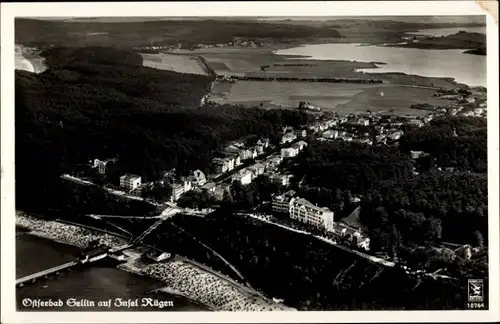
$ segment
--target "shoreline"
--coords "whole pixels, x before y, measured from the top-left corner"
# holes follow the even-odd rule
[[[175,258],[168,261],[149,264],[145,263],[141,260],[141,253],[136,248],[122,252],[127,256],[127,261],[117,266],[120,270],[160,281],[165,286],[151,292],[162,292],[185,298],[192,302],[208,308],[213,311],[272,311],[295,310],[282,304],[274,303],[263,297],[244,290],[214,274],[180,258]],[[126,240],[104,233],[100,233],[84,228],[54,221],[41,220],[18,211],[16,215],[16,227],[20,227],[23,232],[29,235],[33,235],[59,243],[82,248],[95,239],[99,239],[109,246],[116,247],[125,244]]]

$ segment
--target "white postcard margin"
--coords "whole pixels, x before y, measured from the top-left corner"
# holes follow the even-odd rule
[[[487,15],[488,107],[488,147],[489,273],[490,310],[486,311],[364,311],[312,312],[269,312],[251,313],[231,312],[144,312],[16,312],[15,292],[15,197],[14,124],[14,17],[90,17],[94,16],[121,17],[168,16],[364,16],[400,16],[479,15],[487,13],[475,1],[388,1],[282,2],[252,2],[238,2],[120,3],[1,3],[1,200],[1,271],[1,322],[7,323],[158,323],[217,322],[221,323],[250,322],[448,322],[478,322],[499,320],[499,282],[499,188],[498,75],[498,27],[491,15]]]

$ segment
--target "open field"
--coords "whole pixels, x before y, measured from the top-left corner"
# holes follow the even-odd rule
[[[297,108],[300,101],[307,101],[314,105],[320,106],[325,110],[334,110],[341,114],[365,112],[369,109],[373,111],[387,112],[393,109],[395,114],[408,115],[426,115],[428,111],[409,109],[410,105],[418,103],[428,103],[434,105],[446,105],[449,101],[433,97],[434,89],[405,86],[399,86],[388,84],[357,84],[301,82],[284,82],[238,81],[234,83],[217,83],[212,90],[212,100],[221,103],[241,104],[247,106],[258,106],[262,103],[263,107],[270,108],[274,107],[291,108]]]
[[[148,54],[140,53],[143,58],[143,66],[164,70],[169,70],[181,73],[185,73],[207,75],[207,71],[205,70],[204,66],[197,57],[193,57],[185,55],[161,54]]]

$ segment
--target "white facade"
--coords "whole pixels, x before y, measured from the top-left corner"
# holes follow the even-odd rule
[[[193,184],[197,186],[203,186],[206,182],[206,178],[205,174],[201,171],[199,170],[195,170],[193,173],[194,180]]]
[[[285,148],[281,149],[281,157],[284,158],[288,158],[297,156],[298,152],[299,151],[295,148],[291,147],[292,148]]]
[[[300,198],[292,198],[290,202],[290,218],[319,227],[327,228],[332,226],[334,221],[334,213],[325,207],[319,207],[314,205],[308,201],[304,199]]]
[[[124,175],[120,177],[120,187],[130,190],[133,190],[137,188],[141,185],[141,177],[136,175]]]
[[[325,138],[331,139],[335,139],[337,138],[339,134],[337,130],[329,130],[325,132],[321,135]]]
[[[240,181],[242,185],[246,185],[252,182],[253,178],[253,173],[247,170],[242,170],[241,172],[234,176],[236,177],[232,178],[237,181]]]
[[[288,214],[290,210],[290,204],[291,200],[295,194],[295,192],[293,191],[288,191],[287,193],[274,197],[272,203],[272,211],[278,213],[284,213]]]
[[[293,133],[287,133],[285,134],[284,134],[281,140],[281,144],[293,142],[298,137]]]
[[[109,162],[114,163],[116,162],[116,159],[110,159],[102,161],[98,159],[94,159],[92,162],[92,168],[97,168],[98,172],[101,174],[105,174],[106,172],[106,168]]]
[[[298,149],[296,150],[301,151],[308,145],[307,142],[303,141],[299,141],[297,142],[293,144],[292,143],[292,147]]]

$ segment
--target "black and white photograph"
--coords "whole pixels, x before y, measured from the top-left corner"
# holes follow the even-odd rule
[[[254,314],[273,312],[266,321],[314,319],[311,314],[331,314],[329,321],[347,318],[345,310],[367,315],[374,311],[399,311],[398,322],[416,319],[410,311],[455,311],[456,320],[498,319],[498,24],[498,12],[468,1],[424,1],[420,12],[412,2],[398,2],[399,11],[387,3],[353,1],[342,3],[313,2],[308,10],[292,9],[301,2],[217,3],[203,14],[211,3],[145,4],[98,3],[79,6],[31,4],[41,10],[2,3],[2,16],[12,25],[2,23],[2,300],[11,299],[8,322],[51,322],[49,312],[67,324],[92,313],[96,320],[170,321],[197,315],[197,322],[216,321],[218,314],[239,314],[232,322],[251,320]]]

